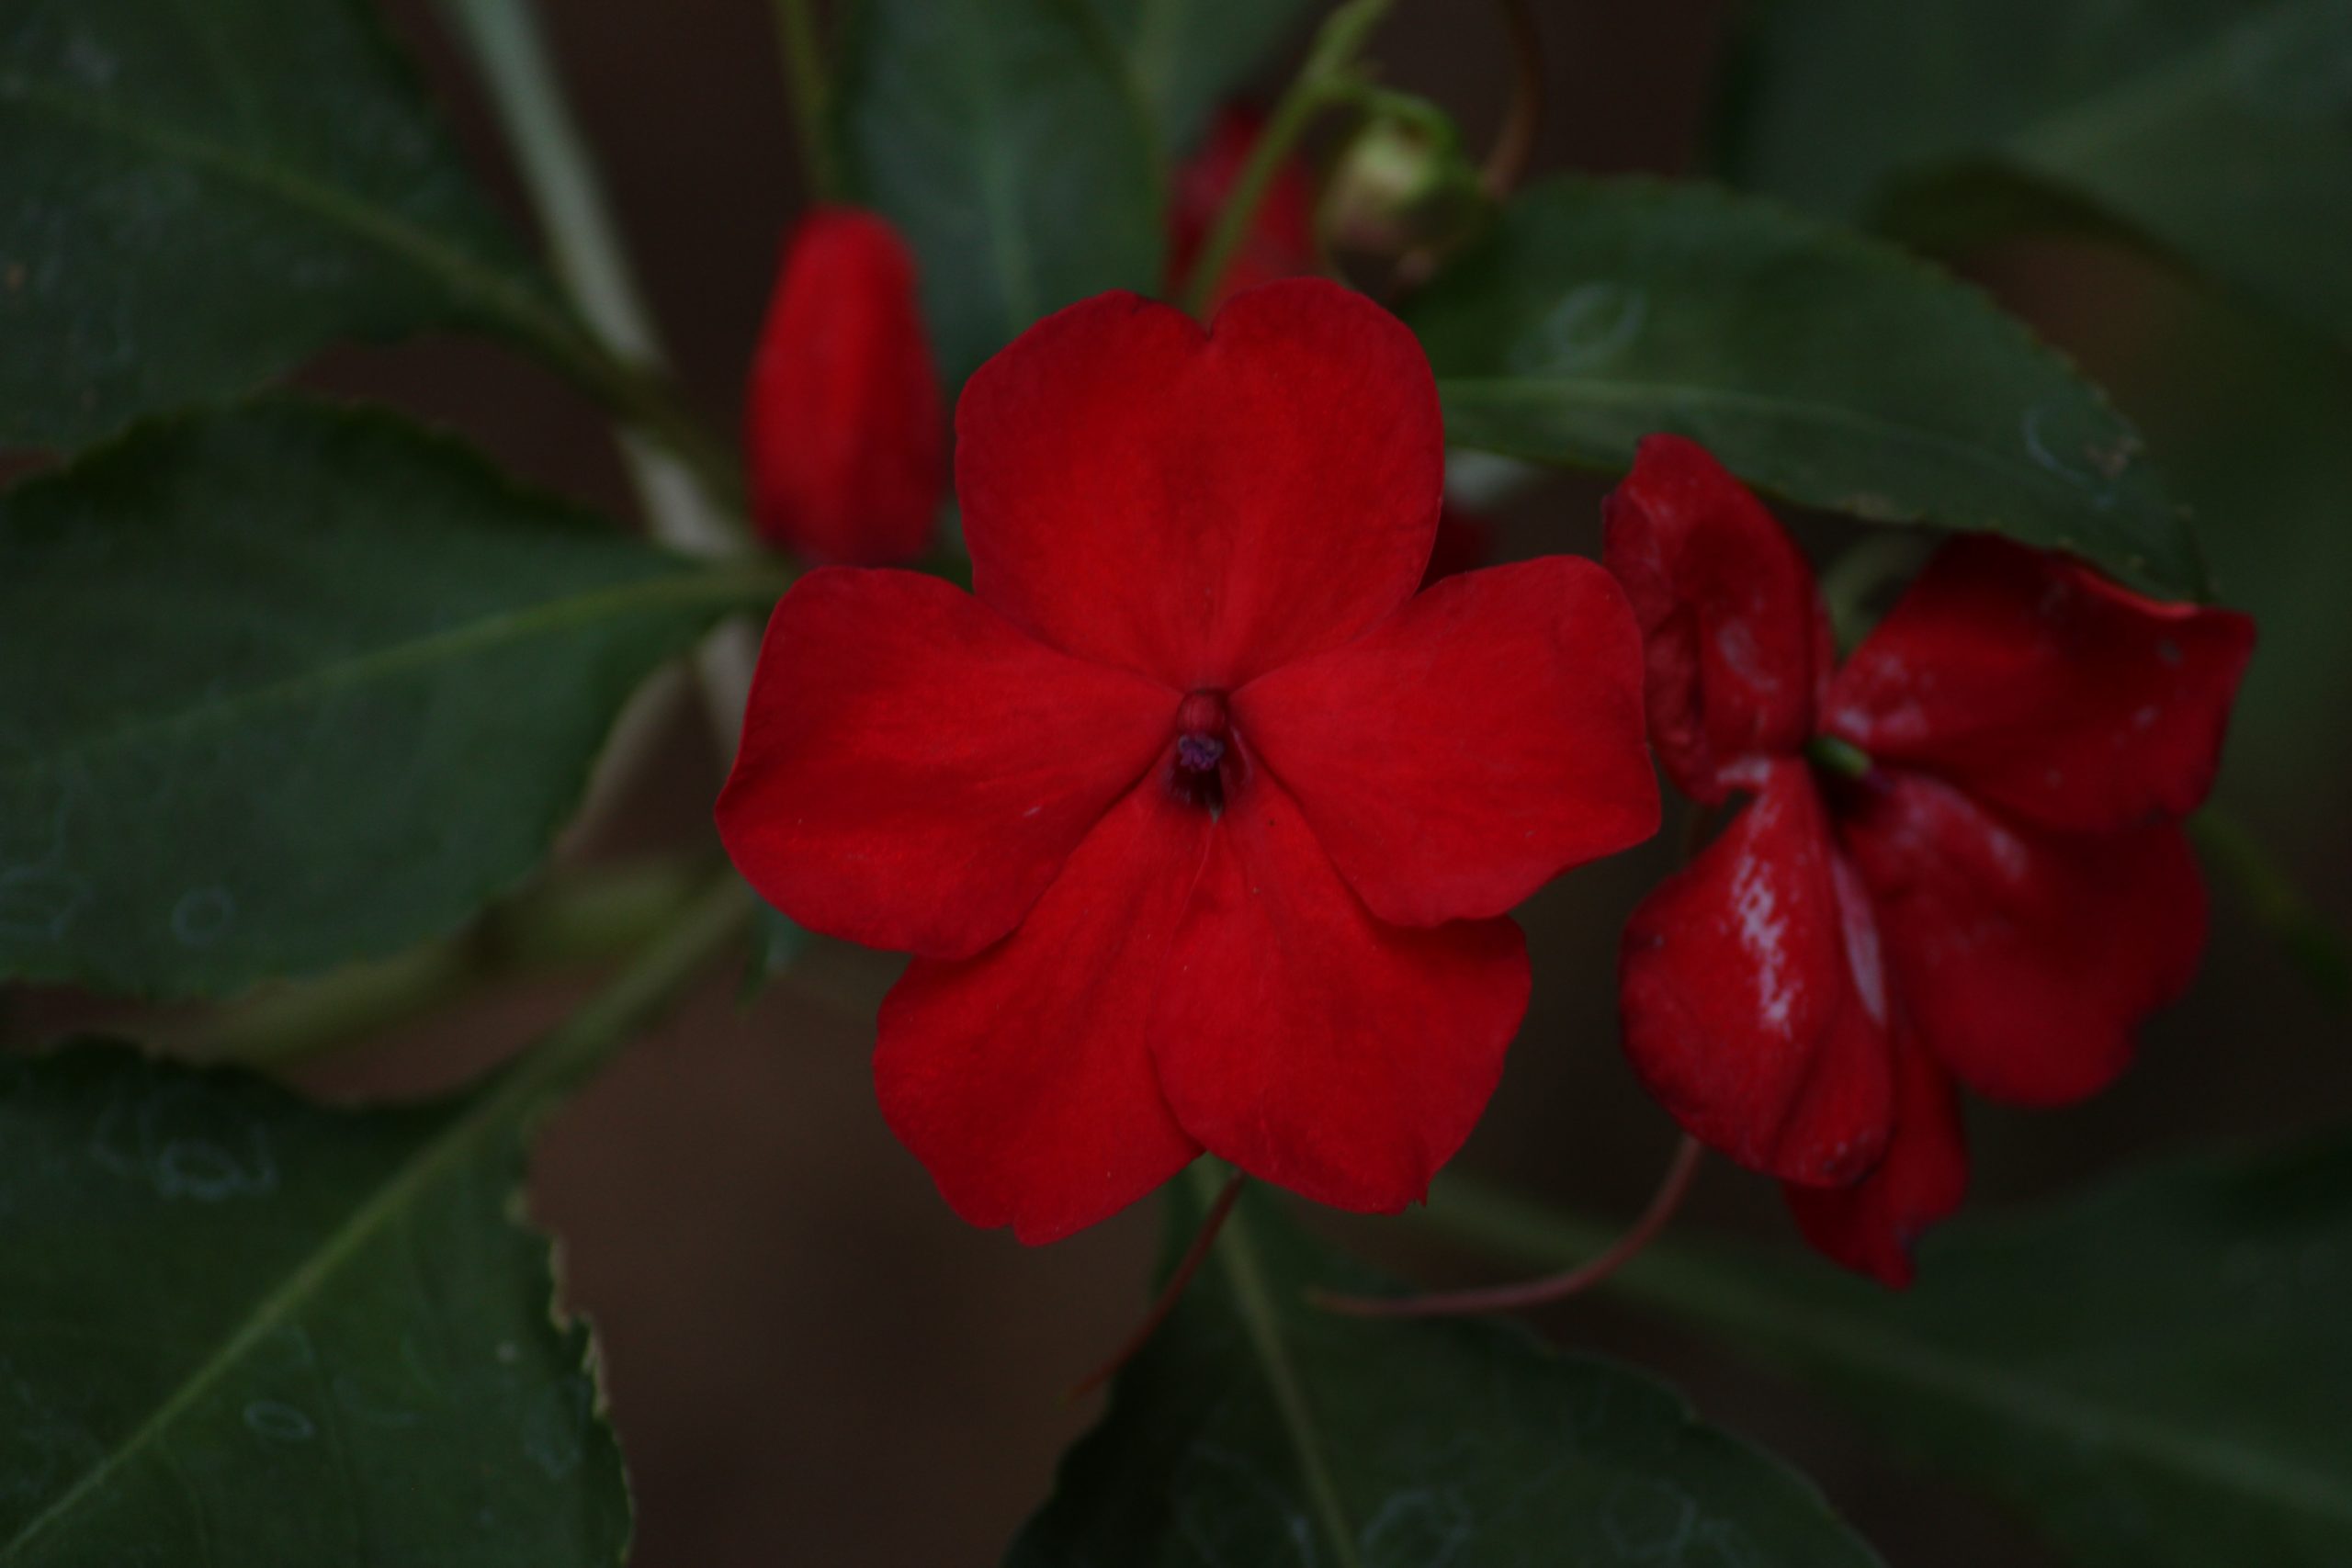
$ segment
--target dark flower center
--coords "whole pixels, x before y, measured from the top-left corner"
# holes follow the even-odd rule
[[[1222,693],[1199,690],[1185,696],[1176,717],[1176,740],[1169,766],[1169,786],[1179,800],[1219,813],[1224,807],[1231,724]]]

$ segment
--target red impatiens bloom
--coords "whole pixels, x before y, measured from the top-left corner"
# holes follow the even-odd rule
[[[1236,293],[1272,281],[1314,274],[1320,270],[1315,220],[1316,197],[1313,177],[1303,161],[1294,156],[1283,160],[1268,186],[1245,234],[1209,296],[1206,308],[1212,312]],[[1244,165],[1266,129],[1265,115],[1252,108],[1231,105],[1221,109],[1200,150],[1177,170],[1169,210],[1170,296],[1181,292]]]
[[[1439,512],[1442,435],[1432,377],[1413,336],[1377,306],[1329,282],[1295,279],[1238,296],[1206,332],[1181,311],[1121,293],[1084,301],[1042,321],[973,376],[958,409],[957,479],[976,593],[904,571],[821,570],[794,586],[771,622],[718,826],[738,867],[783,912],[813,930],[917,955],[882,1009],[875,1070],[884,1115],[965,1218],[1042,1243],[1093,1224],[1148,1192],[1206,1148],[1258,1176],[1339,1207],[1388,1212],[1417,1199],[1481,1113],[1527,1001],[1530,968],[1510,909],[1560,871],[1650,835],[1659,808],[1642,735],[1640,638],[1621,591],[1598,564],[1557,557],[1455,577],[1416,597]]]
[[[916,294],[914,258],[888,224],[868,212],[821,208],[806,215],[788,240],[749,381],[746,437],[754,519],[763,536],[818,561],[873,565],[913,560],[929,544],[944,486],[945,440],[944,403]]]
[[[1894,1285],[1909,1280],[1911,1239],[1961,1201],[1966,1167],[1953,1080],[2016,1104],[2058,1105],[2100,1089],[2128,1063],[2135,1023],[2187,986],[2206,932],[2203,886],[2178,820],[2204,799],[2255,631],[2243,615],[2146,600],[2068,560],[1987,536],[1955,537],[1840,669],[1807,563],[1775,519],[1703,450],[1680,437],[1653,436],[1607,508],[1606,563],[1626,587],[1646,636],[1649,727],[1664,769],[1681,792],[1705,806],[1749,796],[1727,829],[1634,914],[1621,953],[1621,1003],[1628,1054],[1649,1088],[1695,1137],[1781,1180],[1807,1238],[1835,1259]]]

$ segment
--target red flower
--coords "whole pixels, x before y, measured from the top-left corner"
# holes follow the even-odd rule
[[[875,1069],[884,1115],[965,1218],[1042,1243],[1093,1224],[1146,1194],[1206,1148],[1258,1176],[1347,1209],[1393,1211],[1417,1199],[1481,1113],[1526,1004],[1530,968],[1510,909],[1558,872],[1648,836],[1659,807],[1642,738],[1639,637],[1620,589],[1595,563],[1556,557],[1458,577],[1416,597],[1439,513],[1442,435],[1431,374],[1412,335],[1371,302],[1322,280],[1292,280],[1238,297],[1206,332],[1177,310],[1114,293],[1044,320],[973,377],[959,405],[957,475],[976,594],[903,571],[818,570],[791,589],[770,625],[718,827],[738,867],[784,913],[817,931],[917,955],[882,1010]]]
[[[879,564],[915,559],[929,544],[944,482],[944,423],[942,398],[916,296],[914,259],[890,227],[876,215],[846,209],[820,209],[806,215],[788,241],[749,382],[746,437],[754,516],[762,536],[820,561]]]
[[[1718,838],[1638,908],[1621,951],[1621,1002],[1628,1055],[1650,1089],[1693,1135],[1782,1182],[1806,1236],[1835,1259],[1895,1285],[1910,1279],[1909,1242],[1961,1201],[1966,1165],[1952,1078],[1988,1096],[2027,1105],[2062,1104],[2098,1090],[2125,1066],[2137,1021],[2178,995],[2191,976],[2205,936],[2204,888],[2177,821],[2205,797],[2254,631],[2243,615],[2149,601],[2071,561],[1984,536],[1954,538],[1840,670],[1804,558],[1762,506],[1692,442],[1655,435],[1607,507],[1606,563],[1626,587],[1646,637],[1650,734],[1672,783],[1702,805],[1751,797]]]
[[[1238,291],[1276,280],[1315,274],[1320,270],[1315,220],[1316,196],[1312,178],[1304,162],[1293,155],[1282,162],[1253,215],[1249,229],[1206,301],[1211,313]],[[1265,116],[1254,109],[1231,105],[1221,110],[1201,149],[1176,171],[1170,213],[1170,293],[1180,294],[1243,165],[1265,130]]]

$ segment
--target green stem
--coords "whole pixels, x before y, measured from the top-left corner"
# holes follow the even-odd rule
[[[673,863],[555,876],[525,896],[493,908],[463,935],[313,980],[287,985],[209,1016],[185,1033],[163,1037],[176,1055],[283,1069],[342,1045],[426,1017],[484,982],[521,973],[606,960],[644,942],[682,916],[700,886],[699,875]]]
[[[772,0],[792,99],[800,155],[810,197],[815,201],[831,201],[837,197],[837,175],[831,133],[831,96],[827,65],[812,0]]]
[[[656,529],[679,547],[710,555],[741,547],[741,523],[719,508],[738,504],[743,488],[729,449],[693,416],[668,380],[663,346],[633,271],[582,128],[564,95],[533,0],[442,0],[443,7],[480,71],[549,245],[551,263],[569,297],[605,349],[603,360],[573,367],[593,391],[678,452],[712,488],[714,505],[693,516],[657,516]],[[654,454],[638,453],[631,457],[633,468],[661,460]]]
[[[2189,829],[2207,859],[2235,888],[2256,921],[2277,942],[2315,990],[2339,1012],[2352,1003],[2352,940],[2311,905],[2307,897],[2244,821],[2221,807],[2209,806],[2189,819]]]
[[[1283,1423],[1299,1457],[1304,1480],[1318,1520],[1342,1568],[1360,1568],[1354,1533],[1340,1498],[1311,1410],[1281,1331],[1278,1309],[1242,1213],[1236,1212],[1227,1219],[1217,1243],[1217,1253],[1239,1320],[1264,1371]],[[1187,1172],[1204,1204],[1214,1207],[1228,1180],[1215,1162],[1200,1159]]]
[[[1325,20],[1299,74],[1277,106],[1235,181],[1198,256],[1184,292],[1185,307],[1197,315],[1204,311],[1217,284],[1245,239],[1258,209],[1283,164],[1309,123],[1322,109],[1352,95],[1360,87],[1358,59],[1370,34],[1392,6],[1394,0],[1349,0]]]
[[[444,8],[483,77],[548,241],[554,266],[573,304],[603,343],[609,364],[579,367],[584,382],[642,428],[621,436],[623,453],[655,537],[686,553],[711,558],[739,553],[747,547],[742,478],[729,446],[709,434],[668,389],[664,350],[638,285],[582,129],[566,100],[532,0],[441,0]],[[727,756],[733,753],[757,645],[743,627],[724,628],[702,651],[700,666],[707,711]]]
[[[520,1103],[526,1123],[591,1078],[608,1059],[665,1010],[708,963],[741,936],[756,906],[751,889],[730,870],[718,874],[650,946],[604,989],[522,1057],[496,1095],[501,1103]]]

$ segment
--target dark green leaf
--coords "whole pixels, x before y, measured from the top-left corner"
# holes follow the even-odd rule
[[[1102,23],[1083,0],[865,0],[856,14],[839,75],[839,152],[853,197],[889,217],[913,246],[921,265],[923,304],[950,395],[979,363],[1044,314],[1107,288],[1158,289],[1162,264],[1161,175],[1146,111]]]
[[[699,567],[616,535],[566,506],[514,488],[467,451],[383,417],[274,403],[153,427],[0,498],[0,976],[74,980],[152,994],[209,994],[389,952],[448,929],[530,871],[571,808],[618,707],[643,676],[724,613],[774,595],[761,576]]]
[[[1654,1248],[1620,1279],[1628,1290],[1717,1330],[1724,1348],[1778,1362],[1826,1386],[1904,1448],[1986,1488],[2046,1529],[2086,1568],[2340,1568],[2352,1555],[2352,1145],[2341,1134],[2309,1147],[2245,1159],[2189,1161],[2143,1172],[2038,1216],[1963,1220],[1931,1232],[1921,1249],[1917,1285],[1890,1293],[1815,1260],[1782,1261],[1727,1251]],[[1566,1257],[1538,1246],[1525,1254],[1546,1268]]]
[[[2152,592],[2199,597],[2208,583],[2184,520],[2140,455],[2139,435],[2094,387],[1977,291],[1894,249],[1770,205],[1698,186],[1617,181],[1549,183],[1515,202],[1492,239],[1450,270],[1408,310],[1439,375],[1452,443],[1532,459],[1623,468],[1643,434],[1671,430],[1700,440],[1746,479],[1788,499],[1876,520],[2004,533],[2035,546],[2067,547]]]
[[[1164,144],[1173,152],[1187,149],[1194,142],[1221,101],[1233,93],[1295,31],[1310,7],[1309,0],[1092,0],[1119,40],[1158,118]]]
[[[1245,1197],[1215,1255],[1169,1323],[1118,1379],[1106,1420],[1065,1459],[1054,1500],[1032,1522],[1011,1554],[1014,1568],[1074,1568],[1080,1564],[1329,1563],[1362,1568],[1522,1562],[1595,1568],[1669,1562],[1829,1568],[1879,1560],[1831,1514],[1807,1482],[1736,1439],[1697,1422],[1677,1396],[1641,1374],[1594,1357],[1555,1355],[1518,1327],[1485,1321],[1374,1322],[1327,1314],[1303,1299],[1307,1287],[1376,1288],[1353,1265],[1301,1235],[1272,1203]],[[1173,1232],[1188,1235],[1200,1212],[1190,1202],[1172,1204]]]
[[[444,1107],[362,1113],[322,1110],[251,1076],[186,1070],[95,1045],[31,1059],[0,1057],[0,1565],[15,1568],[198,1563],[277,1568],[370,1563],[522,1563],[614,1568],[627,1547],[629,1511],[619,1453],[603,1415],[587,1329],[554,1316],[548,1245],[516,1224],[526,1078]]]
[[[383,337],[438,325],[495,329],[564,355],[579,353],[577,335],[475,185],[369,5],[356,0],[13,0],[0,13],[0,443],[69,446],[107,433],[147,412],[241,393],[341,336]]]
[[[1729,163],[1737,179],[1834,214],[1877,217],[1895,231],[1944,244],[1989,230],[2064,227],[2092,220],[2133,231],[2349,345],[2352,339],[2352,6],[2342,0],[1777,0],[1756,7],[1724,127]]]

